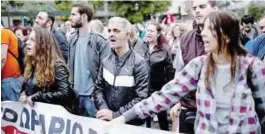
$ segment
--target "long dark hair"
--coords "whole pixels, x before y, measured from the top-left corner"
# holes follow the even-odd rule
[[[162,31],[162,27],[160,26],[161,25],[155,22],[152,22],[148,25],[154,25],[156,28],[157,32],[159,35],[157,39],[157,45],[155,46],[154,47],[158,49],[161,49],[168,45],[168,42],[165,36],[166,35],[163,35]]]
[[[211,26],[212,31],[215,35],[216,38],[218,42],[218,54],[222,53],[223,54],[231,57],[231,79],[230,83],[234,81],[235,77],[236,66],[236,62],[237,56],[245,56],[248,54],[247,53],[243,48],[240,43],[240,28],[239,21],[236,16],[229,12],[219,11],[217,11],[210,14],[209,15],[206,19],[209,19]],[[210,89],[210,83],[211,77],[215,74],[216,68],[212,53],[208,55],[207,62],[206,78],[205,82],[207,89]],[[229,38],[229,43],[228,41],[227,43],[225,38]]]

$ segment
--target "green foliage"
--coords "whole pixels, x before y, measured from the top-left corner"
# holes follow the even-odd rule
[[[88,3],[92,5],[93,5],[94,10],[96,11],[96,9],[103,6],[104,5],[104,1],[91,1],[89,0]]]
[[[57,10],[66,11],[71,10],[72,1],[64,1],[58,0],[60,1],[55,1],[55,3]]]
[[[127,18],[129,21],[133,23],[142,22],[146,16],[150,16],[149,15],[161,12],[165,12],[168,8],[170,4],[170,2],[168,1],[111,1],[109,6],[109,10],[115,13],[116,15]]]
[[[64,11],[68,11],[71,10],[72,2],[73,1],[66,1],[58,0],[60,1],[55,1],[55,4],[58,10]],[[88,0],[88,4],[92,5],[94,9],[96,9],[102,6],[103,6],[104,2],[105,1],[92,1]]]
[[[265,5],[261,6],[263,5],[261,5],[257,2],[251,2],[251,3],[248,8],[248,10],[249,14],[253,15],[256,20],[259,20],[265,13]]]

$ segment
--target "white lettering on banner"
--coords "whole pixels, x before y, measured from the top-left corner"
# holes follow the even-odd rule
[[[116,86],[131,87],[133,87],[135,85],[134,76],[116,76],[116,80],[115,77],[111,72],[104,68],[103,69],[103,78],[111,85],[113,85],[113,82],[115,87]],[[114,83],[114,79],[115,79],[115,83]]]
[[[62,134],[173,134],[170,132],[133,126],[122,124],[112,124],[107,122],[92,118],[77,116],[69,113],[61,106],[42,103],[35,103],[35,105],[32,109],[29,105],[23,105],[19,102],[1,102],[1,127],[2,131],[1,134]]]

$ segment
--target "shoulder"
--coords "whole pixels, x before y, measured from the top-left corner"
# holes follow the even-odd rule
[[[1,31],[1,37],[2,39],[0,40],[13,39],[17,39],[16,35],[10,30],[8,29],[2,28]]]
[[[112,52],[109,52],[102,60],[102,64],[105,64],[109,62],[112,62],[112,57],[114,56]]]
[[[6,28],[2,28],[1,31],[1,33],[8,34],[14,34],[11,30]]]
[[[207,55],[201,55],[203,56],[199,56],[191,60],[188,64],[194,64],[202,66],[206,61],[207,59]]]
[[[78,31],[76,30],[70,32],[70,36],[73,36],[77,35]]]
[[[252,41],[252,45],[261,45],[262,43],[262,46],[265,42],[265,34],[262,34],[257,37]]]
[[[65,37],[63,33],[63,32],[57,30],[53,30],[53,33],[58,40],[66,39],[65,38]]]
[[[76,30],[75,30],[69,33],[69,39],[72,40],[73,38],[74,37],[78,35],[78,31]]]
[[[259,65],[257,66],[259,66],[263,64],[264,66],[264,64],[260,59],[249,54],[245,55],[247,56],[240,56],[239,59],[240,63],[239,61],[241,67],[245,68],[249,68],[247,67],[254,68],[252,67],[256,68],[255,66]]]
[[[54,67],[55,65],[55,70],[56,72],[60,70],[62,71],[63,70],[68,72],[68,69],[66,63],[61,59],[57,59],[56,61],[55,59]]]
[[[138,44],[144,44],[145,42],[139,38],[138,37],[136,41],[137,43]]]
[[[197,31],[194,29],[190,31],[181,37],[180,45],[181,45],[183,49],[183,46],[187,46],[190,42],[192,42],[193,37],[196,36],[197,32],[196,34]]]
[[[89,39],[91,43],[92,41],[92,46],[95,46],[97,50],[98,48],[99,50],[100,51],[108,47],[107,43],[108,45],[107,39],[102,36],[102,35],[92,32],[89,33]]]
[[[182,39],[186,39],[191,37],[192,35],[196,34],[197,30],[196,32],[196,29],[194,29],[188,32],[184,35],[183,34]]]
[[[147,61],[139,54],[133,51],[132,54],[134,57],[134,63],[136,67],[144,66],[148,63],[146,63]]]
[[[102,40],[106,41],[107,39],[102,35],[94,32],[90,32],[89,35],[90,36],[93,38],[96,38],[98,40]]]

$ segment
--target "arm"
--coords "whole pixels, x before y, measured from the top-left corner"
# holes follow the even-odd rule
[[[104,109],[109,109],[105,100],[104,99],[103,92],[105,88],[105,82],[103,76],[103,65],[101,65],[97,80],[96,80],[95,84],[95,88],[93,92],[94,92],[95,98],[95,103],[99,110]]]
[[[102,60],[110,54],[110,50],[107,40],[106,40],[102,37],[98,37],[98,42],[97,42],[100,47],[99,54],[99,65],[101,65]]]
[[[7,44],[1,44],[1,70],[2,70],[5,64],[7,56],[8,46]]]
[[[166,78],[167,82],[173,79],[174,77],[174,70],[172,62],[172,57],[169,51],[167,51],[167,58],[165,64]]]
[[[256,111],[259,116],[260,122],[263,127],[265,127],[265,90],[264,86],[265,80],[265,63],[262,62],[262,61],[255,59],[255,60],[250,68],[250,72],[251,76],[250,77],[252,85],[253,85],[251,89],[252,89],[252,92],[256,107]]]
[[[202,66],[203,57],[199,57],[192,60],[178,75],[174,83],[169,83],[164,86],[163,87],[161,91],[155,92],[148,98],[135,105],[134,105],[133,109],[130,110],[124,113],[125,120],[128,121],[137,117],[144,118],[153,113],[158,113],[165,110],[170,108],[173,105],[179,102],[181,98],[182,97],[186,95],[191,91],[196,90],[197,86],[197,83],[199,79],[199,74],[201,70]]]
[[[46,92],[38,92],[32,97],[32,101],[44,101],[48,103],[55,102],[63,102],[67,100],[71,101],[70,100],[73,98],[74,94],[73,96],[74,93],[70,87],[70,82],[68,81],[69,77],[69,73],[65,65],[62,65],[62,63],[57,63],[60,65],[55,65],[55,81],[57,89],[52,90],[54,91]]]
[[[135,84],[135,95],[134,99],[133,99],[125,105],[121,107],[120,108],[119,110],[113,113],[113,118],[115,118],[119,116],[123,113],[127,111],[133,107],[136,104],[147,97],[148,95],[149,73],[149,68],[146,61],[142,61],[139,65],[136,65],[134,74]]]

